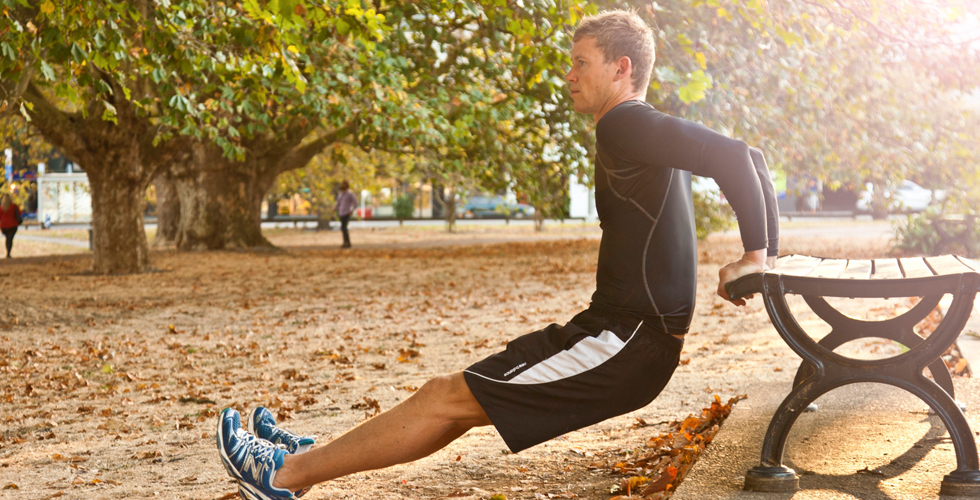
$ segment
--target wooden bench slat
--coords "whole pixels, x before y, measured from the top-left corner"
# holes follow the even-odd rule
[[[838,278],[847,266],[848,261],[843,259],[824,259],[806,276],[809,277]]]
[[[964,265],[977,272],[980,272],[980,263],[970,259],[964,257],[956,256],[957,259]]]
[[[823,259],[815,257],[793,255],[778,263],[777,267],[772,270],[772,272],[785,275],[800,276],[805,276],[813,270]]]
[[[870,260],[850,260],[846,269],[840,276],[841,279],[867,279],[871,276],[872,266]]]
[[[944,256],[924,258],[930,267],[935,271],[937,275],[941,275],[960,274],[966,272],[974,272],[973,270],[965,265],[952,255],[944,255]]]
[[[874,259],[874,274],[871,278],[878,279],[901,279],[904,277],[896,259]]]
[[[903,258],[899,260],[905,272],[905,276],[908,278],[929,277],[934,276],[933,272],[926,264],[923,258],[917,257],[913,258]]]

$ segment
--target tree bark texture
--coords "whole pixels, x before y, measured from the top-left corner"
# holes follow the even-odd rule
[[[309,130],[303,129],[288,131],[279,136],[263,136],[244,141],[247,156],[241,161],[224,157],[220,148],[211,143],[193,143],[185,148],[186,155],[170,167],[180,204],[180,220],[176,240],[177,250],[232,249],[272,246],[261,234],[261,204],[279,174],[291,170],[305,167],[315,155],[349,133],[350,127],[343,127],[312,140],[303,141]]]
[[[261,202],[271,187],[276,175],[266,156],[249,153],[244,161],[240,162],[223,156],[220,148],[212,144],[196,143],[190,146],[190,156],[171,167],[181,215],[175,242],[178,250],[203,250],[236,249],[271,246],[261,233]]]
[[[131,169],[123,168],[107,168],[103,170],[88,171],[92,202],[93,216],[93,271],[98,274],[125,274],[142,272],[150,267],[148,246],[144,228],[143,210],[144,194],[147,184],[141,177],[132,175]],[[121,156],[129,151],[116,149],[107,152],[106,164],[112,156]],[[131,158],[117,158],[120,167],[126,167]],[[83,167],[92,164],[82,162]]]
[[[54,106],[32,82],[25,91],[24,98],[34,106],[31,112],[32,123],[50,143],[56,146],[67,156],[85,169],[90,183],[93,214],[93,272],[100,274],[114,274],[137,273],[147,270],[150,264],[143,220],[143,197],[154,172],[167,158],[167,154],[151,145],[155,132],[146,119],[138,115],[130,102],[113,97],[117,111],[117,123],[102,120],[101,101],[94,98],[86,116],[81,113],[68,113]],[[124,93],[115,82],[109,81],[118,97]]]
[[[175,247],[180,221],[180,204],[175,185],[169,171],[165,170],[156,176],[152,183],[155,189],[157,200],[157,232],[150,246],[160,248]]]

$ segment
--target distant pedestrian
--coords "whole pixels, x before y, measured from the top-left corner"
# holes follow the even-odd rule
[[[14,236],[16,234],[18,227],[23,221],[19,206],[13,202],[10,194],[3,194],[0,198],[0,229],[5,238],[6,252],[6,257],[10,259]]]
[[[342,248],[350,248],[351,246],[348,229],[348,224],[352,213],[358,206],[358,202],[355,196],[350,190],[349,182],[345,180],[339,185],[340,191],[337,197],[335,209],[340,219],[343,236],[343,243]]]

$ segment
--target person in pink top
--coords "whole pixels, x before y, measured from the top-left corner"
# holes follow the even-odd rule
[[[355,196],[350,190],[349,182],[345,180],[340,183],[340,192],[338,196],[335,208],[341,222],[341,227],[343,235],[343,243],[342,248],[350,248],[351,246],[348,229],[348,224],[353,211],[358,207],[358,202]]]
[[[18,227],[22,223],[22,218],[19,206],[13,202],[10,194],[3,194],[0,198],[0,229],[5,238],[6,252],[6,257],[11,259],[11,252],[13,243],[13,239]]]

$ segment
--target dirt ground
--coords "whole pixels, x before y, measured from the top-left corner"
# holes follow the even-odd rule
[[[269,231],[279,250],[254,252],[153,253],[154,272],[132,276],[93,276],[85,273],[91,262],[87,254],[13,259],[0,264],[0,498],[220,498],[236,490],[218,460],[213,438],[216,413],[228,405],[243,411],[260,404],[275,409],[287,428],[329,440],[369,417],[373,400],[382,409],[389,409],[435,375],[460,369],[502,348],[509,339],[555,322],[563,323],[588,305],[593,287],[599,230],[593,226],[555,226],[541,235],[520,228],[479,230],[448,236],[438,231],[355,230],[353,251],[339,251],[339,234],[289,230]],[[723,234],[701,244],[697,312],[675,377],[660,398],[645,408],[512,455],[492,428],[475,429],[436,454],[415,463],[351,476],[312,489],[309,499],[485,498],[502,493],[509,499],[564,498],[608,499],[610,487],[620,479],[588,465],[629,451],[677,420],[708,406],[716,393],[727,400],[749,381],[765,381],[778,371],[795,370],[800,362],[773,332],[759,298],[739,309],[714,296],[718,268],[741,253],[737,237]],[[783,252],[854,258],[886,254],[887,237],[783,239]],[[869,343],[855,348],[872,356],[896,347]],[[908,304],[886,303],[876,313],[892,314]],[[654,425],[637,428],[637,418]]]

